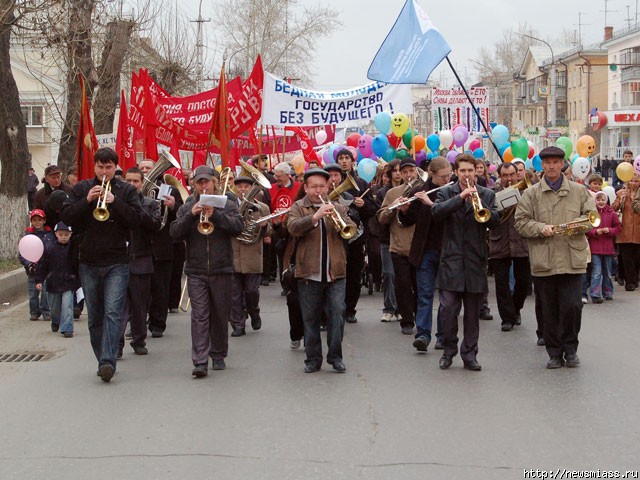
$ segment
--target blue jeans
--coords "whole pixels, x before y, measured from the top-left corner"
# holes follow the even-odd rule
[[[80,264],[80,277],[88,313],[88,324],[92,348],[100,366],[107,363],[116,369],[116,357],[119,346],[119,341],[121,325],[121,320],[125,302],[129,277],[129,264],[123,264],[100,266],[84,264]]]
[[[336,361],[342,361],[342,350],[341,345],[344,331],[345,297],[346,280],[342,278],[333,282],[319,282],[310,280],[298,279],[297,283],[299,300],[303,320],[306,358],[305,363],[320,366],[323,362],[320,326],[323,308],[326,315],[327,342],[328,346],[327,362],[331,364]]]
[[[613,255],[594,255],[592,257],[591,287],[590,294],[592,299],[597,298],[613,298],[613,284],[611,276]]]
[[[380,248],[382,276],[381,288],[383,292],[384,300],[384,305],[383,312],[386,313],[397,314],[398,310],[396,300],[394,284],[394,270],[390,252],[389,251],[389,244],[381,243]]]
[[[51,314],[52,324],[60,325],[59,331],[62,333],[73,333],[74,329],[74,320],[73,316],[74,300],[74,291],[70,290],[71,291],[59,292],[48,292],[48,299],[51,310]]]
[[[416,316],[416,323],[417,331],[415,337],[425,336],[431,340],[433,309],[435,286],[439,263],[440,254],[440,250],[426,250],[420,265],[416,270],[417,290],[418,296]],[[441,338],[441,330],[440,319],[438,315],[437,324],[438,322],[436,337]]]
[[[30,316],[36,318],[40,317],[42,315],[46,320],[50,315],[50,309],[47,297],[46,280],[42,285],[42,290],[38,291],[36,288],[36,283],[34,277],[28,277],[28,288],[29,304]]]

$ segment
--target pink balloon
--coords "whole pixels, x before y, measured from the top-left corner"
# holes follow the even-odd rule
[[[347,146],[346,148],[352,153],[354,159],[358,160],[358,149],[355,148],[351,146]]]
[[[479,148],[480,148],[481,144],[480,140],[476,139],[474,139],[470,142],[469,146],[469,150],[473,151],[472,152]]]
[[[494,173],[495,172],[497,168],[496,165],[492,164],[490,164],[489,167],[489,171],[490,173]]]
[[[315,137],[315,138],[317,145],[322,145],[327,139],[327,132],[324,130],[320,130],[316,132]]]
[[[43,254],[44,250],[44,246],[42,240],[35,235],[31,234],[23,236],[21,239],[18,246],[19,252],[22,257],[31,262],[38,262],[41,258]]]
[[[458,147],[462,147],[465,143],[469,137],[469,133],[466,127],[461,125],[454,130],[453,135],[453,139],[454,145]]]
[[[372,148],[372,144],[373,136],[365,134],[359,138],[357,148],[358,150],[364,158],[369,158],[373,153]]]

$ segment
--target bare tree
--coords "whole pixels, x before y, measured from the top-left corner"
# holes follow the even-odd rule
[[[265,70],[284,77],[295,78],[303,82],[309,81],[312,75],[313,53],[323,37],[327,36],[330,31],[342,25],[336,12],[324,6],[300,7],[297,0],[225,0],[217,13],[222,45],[226,50],[229,63],[229,74],[248,75],[258,54],[262,56],[263,63]],[[231,12],[242,12],[242,15],[236,15]]]
[[[25,123],[21,112],[18,88],[12,73],[10,59],[10,44],[12,29],[17,19],[15,0],[0,0],[0,89],[3,98],[0,104],[0,163],[2,170],[2,175],[0,181],[0,203],[2,207],[0,217],[0,259],[15,258],[17,244],[25,224],[27,208],[27,170],[30,164]]]

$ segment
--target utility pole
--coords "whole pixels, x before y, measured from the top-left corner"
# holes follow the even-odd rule
[[[202,24],[210,22],[210,19],[203,19],[201,12],[202,0],[199,1],[199,8],[198,19],[192,22],[197,23],[197,33],[196,56],[196,87],[199,92],[204,90],[203,81],[204,83],[203,61],[204,63],[203,54],[203,31]]]

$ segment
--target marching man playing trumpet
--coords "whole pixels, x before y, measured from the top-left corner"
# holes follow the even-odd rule
[[[542,310],[543,334],[547,352],[550,357],[546,368],[577,367],[580,363],[577,353],[579,332],[581,325],[582,300],[581,295],[582,276],[586,271],[589,253],[587,240],[583,230],[574,227],[569,235],[558,235],[558,225],[568,223],[595,210],[594,200],[584,186],[568,180],[562,173],[565,151],[552,145],[543,149],[540,153],[544,175],[542,180],[525,191],[515,213],[515,228],[528,242],[531,269],[536,293],[539,297]]]
[[[131,230],[139,225],[142,208],[136,188],[115,177],[119,157],[112,148],[100,148],[94,155],[95,175],[93,179],[84,180],[75,185],[64,204],[61,213],[62,221],[74,228],[74,235],[81,234],[79,272],[88,312],[88,324],[91,344],[98,363],[98,374],[104,382],[109,382],[116,371],[116,358],[119,346],[122,312],[126,298],[129,279],[129,259],[127,248]]]
[[[227,199],[224,208],[216,208],[201,205],[200,198],[203,194],[217,194],[219,174],[213,169],[207,166],[200,166],[194,172],[194,180],[195,192],[178,211],[176,220],[171,224],[170,233],[175,240],[184,240],[186,244],[186,255],[185,272],[187,276],[188,291],[191,302],[191,321],[193,376],[200,379],[208,374],[208,357],[212,357],[212,369],[217,370],[225,370],[225,360],[228,352],[228,322],[231,306],[233,263],[233,255],[231,239],[243,231],[243,222],[238,210],[237,203],[233,200]]]
[[[495,192],[476,184],[476,159],[470,154],[461,154],[456,158],[455,165],[458,182],[439,191],[431,211],[433,220],[442,222],[443,227],[441,257],[435,286],[440,289],[440,310],[444,351],[439,363],[441,370],[451,367],[453,357],[458,354],[458,315],[464,303],[463,321],[464,335],[460,349],[460,354],[466,370],[479,371],[481,367],[477,360],[479,331],[479,319],[483,296],[488,290],[487,277],[484,270],[487,260],[487,229],[495,228],[499,223],[499,216],[495,206]]]
[[[304,175],[305,197],[295,202],[289,213],[287,229],[297,243],[295,277],[297,281],[299,300],[303,320],[306,358],[305,373],[312,373],[320,370],[323,361],[320,330],[321,315],[324,309],[327,317],[327,340],[328,346],[327,361],[337,373],[344,373],[346,368],[343,362],[342,345],[345,309],[346,257],[343,239],[353,233],[356,224],[346,215],[344,207],[327,202],[329,173],[321,169],[314,168],[307,171]]]

